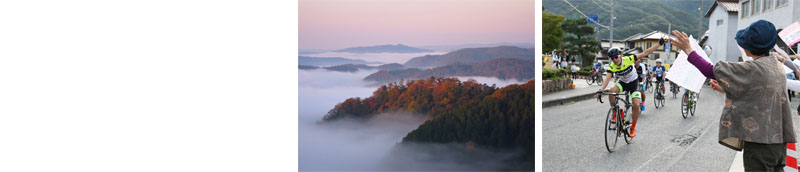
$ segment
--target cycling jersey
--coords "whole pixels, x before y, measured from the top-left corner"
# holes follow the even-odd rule
[[[638,59],[635,55],[629,55],[631,56],[620,57],[622,61],[620,65],[616,65],[613,61],[609,64],[609,68],[607,72],[615,74],[618,77],[620,81],[626,83],[630,83],[638,79],[638,76],[636,70],[634,66],[634,62]]]
[[[664,73],[666,70],[664,66],[654,66],[652,70],[653,71],[655,76],[660,78],[661,77],[665,74]]]
[[[647,74],[648,69],[645,64],[640,64],[637,68],[636,66],[636,71],[639,76],[640,81],[644,79],[644,78],[648,73]]]

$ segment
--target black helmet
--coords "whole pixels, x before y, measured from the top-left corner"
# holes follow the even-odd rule
[[[609,57],[610,58],[614,58],[618,56],[622,53],[620,49],[616,48],[612,48],[608,50],[607,54]]]

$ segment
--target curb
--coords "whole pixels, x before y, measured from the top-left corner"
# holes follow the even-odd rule
[[[595,93],[593,92],[591,93],[589,93],[566,98],[558,99],[547,101],[542,102],[542,107],[544,108],[561,105],[568,104],[571,102],[575,102],[585,100],[594,98]]]

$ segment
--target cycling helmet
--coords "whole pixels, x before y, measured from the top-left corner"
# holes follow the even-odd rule
[[[657,59],[656,62],[657,63],[663,63],[661,59]]]
[[[607,54],[609,57],[610,58],[614,58],[618,56],[622,53],[620,49],[616,48],[612,48],[608,50]]]

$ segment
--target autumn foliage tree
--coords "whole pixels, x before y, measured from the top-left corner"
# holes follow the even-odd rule
[[[436,114],[483,98],[492,94],[496,89],[496,87],[480,84],[473,80],[462,82],[455,78],[439,78],[432,77],[425,79],[404,81],[383,85],[373,92],[372,96],[363,99],[359,98],[350,98],[338,104],[323,117],[324,121],[348,118],[366,119],[383,112],[391,112],[402,111],[419,113],[424,114]]]

